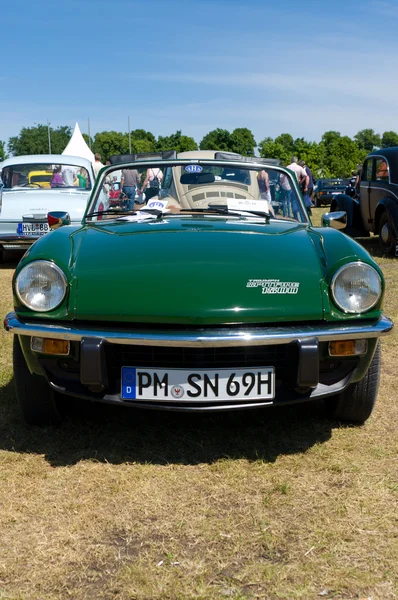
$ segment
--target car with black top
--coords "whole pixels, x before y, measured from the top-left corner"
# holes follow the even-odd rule
[[[314,190],[313,197],[313,201],[316,207],[331,204],[335,196],[344,192],[348,184],[347,180],[336,178],[332,179],[319,179]]]
[[[372,233],[379,236],[379,242],[383,253],[398,256],[397,242],[398,222],[398,146],[374,151],[366,157],[360,177],[359,193],[353,197],[346,193],[334,197],[331,204],[331,211],[345,211],[347,215],[347,226],[344,232],[354,237],[366,237]]]

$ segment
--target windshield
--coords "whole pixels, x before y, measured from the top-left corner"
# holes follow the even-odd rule
[[[9,165],[3,168],[2,173],[2,178],[3,184],[6,189],[17,189],[24,188],[33,189],[78,188],[90,191],[92,184],[87,168],[66,164],[34,163],[30,164],[25,164]]]
[[[177,161],[158,161],[149,165],[141,163],[125,166],[118,165],[106,171],[87,209],[86,218],[98,220],[116,218],[139,211],[146,208],[159,209],[167,213],[211,212],[220,209],[232,211],[268,213],[275,219],[288,219],[304,222],[308,222],[308,216],[298,189],[298,182],[292,179],[291,173],[281,168],[266,165],[260,166],[248,163],[230,164],[221,161],[211,160]]]

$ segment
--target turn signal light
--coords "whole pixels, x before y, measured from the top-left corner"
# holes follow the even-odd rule
[[[48,338],[32,337],[31,342],[31,348],[33,351],[40,352],[45,354],[54,355],[68,355],[70,351],[70,346],[69,341],[57,339]]]
[[[345,340],[341,341],[333,341],[329,342],[329,356],[351,356],[360,355],[366,353],[367,349],[367,340]]]

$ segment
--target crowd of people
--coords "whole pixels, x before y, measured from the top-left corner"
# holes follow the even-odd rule
[[[86,169],[83,167],[78,170],[75,169],[70,166],[56,165],[53,170],[53,173],[50,182],[50,188],[67,187],[78,187],[82,189],[87,189],[91,187],[90,177]]]
[[[154,196],[158,194],[161,187],[164,175],[160,168],[150,168],[146,170],[145,175],[137,170],[129,168],[115,171],[105,180],[105,190],[109,193],[110,199],[117,199],[126,203],[127,208],[133,210],[135,205],[141,206]],[[96,152],[93,167],[94,173],[97,178],[100,169],[104,166],[101,161],[101,155]],[[106,165],[111,163],[107,160]]]
[[[293,156],[287,168],[294,172],[301,189],[307,209],[310,211],[313,205],[311,199],[315,182],[311,169],[306,164],[304,160],[298,161],[298,157]],[[294,192],[291,187],[289,178],[283,174],[278,177],[278,186],[279,184],[283,216],[287,217],[294,216],[296,219],[299,209]],[[263,170],[258,173],[258,182],[261,198],[270,202],[275,199],[271,195],[271,187],[267,171]]]

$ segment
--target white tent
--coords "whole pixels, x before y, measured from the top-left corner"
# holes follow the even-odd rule
[[[93,153],[85,141],[80,130],[78,123],[76,123],[74,129],[74,130],[69,142],[64,150],[62,154],[70,156],[83,157],[89,160],[93,163],[95,159]]]

